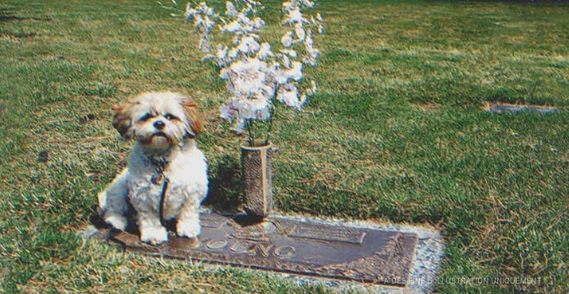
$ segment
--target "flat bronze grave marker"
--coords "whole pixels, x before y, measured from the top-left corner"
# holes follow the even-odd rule
[[[181,259],[191,258],[200,261],[235,265],[268,270],[339,279],[343,279],[380,284],[402,286],[407,284],[417,239],[417,234],[355,227],[349,227],[310,221],[301,221],[283,217],[270,216],[261,223],[249,224],[243,216],[224,216],[213,213],[202,213],[200,217],[202,225],[202,232],[198,240],[180,238],[171,233],[169,237],[169,241],[158,246],[152,246],[139,241],[139,236],[131,232],[112,232],[109,240],[120,244],[128,249],[152,255]]]
[[[501,114],[506,113],[532,112],[535,112],[543,114],[547,114],[554,113],[558,111],[558,109],[554,107],[545,105],[534,105],[518,104],[514,104],[494,102],[486,102],[484,109],[489,112]]]

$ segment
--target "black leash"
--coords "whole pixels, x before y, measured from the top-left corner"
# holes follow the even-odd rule
[[[162,186],[162,190],[160,202],[159,213],[160,222],[164,227],[166,222],[163,216],[164,204],[168,187],[169,181],[169,180],[166,176],[165,178]]]
[[[159,216],[160,222],[164,227],[166,223],[163,216],[164,206],[165,200],[169,183],[169,179],[165,176],[164,171],[165,167],[168,162],[163,159],[157,159],[149,158],[152,164],[156,165],[156,173],[152,175],[151,180],[152,183],[157,185],[162,183],[162,187],[160,199],[159,210]]]

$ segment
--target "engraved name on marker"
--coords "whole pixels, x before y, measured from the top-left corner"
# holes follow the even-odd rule
[[[214,214],[200,214],[200,219],[202,227],[216,229],[218,229],[227,222],[227,219]]]
[[[295,226],[294,230],[288,236],[299,238],[304,238],[328,241],[344,242],[348,243],[357,244],[362,244],[364,240],[366,233],[363,231],[351,229],[347,229],[339,227],[331,229],[330,228],[311,226],[308,225],[304,226]]]
[[[281,259],[289,258],[295,255],[296,249],[291,245],[278,246],[268,243],[262,243],[249,240],[239,240],[231,244],[227,239],[212,239],[203,243],[204,247],[200,243],[199,247],[209,251],[219,251],[228,248],[232,252],[236,254],[246,254],[252,256],[257,256],[268,257],[272,255]]]

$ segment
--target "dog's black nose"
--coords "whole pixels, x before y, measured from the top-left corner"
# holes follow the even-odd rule
[[[165,123],[162,121],[155,121],[157,122],[153,122],[155,123],[153,124],[156,129],[161,130],[165,127]]]

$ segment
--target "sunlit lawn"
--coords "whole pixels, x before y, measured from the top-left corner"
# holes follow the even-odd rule
[[[565,3],[505,3],[486,1],[347,1],[321,0],[316,6],[326,20],[326,33],[315,40],[322,52],[318,67],[306,69],[306,74],[318,81],[320,91],[299,113],[279,110],[272,139],[279,149],[274,161],[277,210],[283,213],[428,225],[441,230],[447,244],[439,277],[441,281],[464,278],[525,278],[536,283],[435,284],[434,290],[445,293],[538,291],[544,293],[569,291],[569,225],[569,147],[569,5]],[[209,203],[219,209],[232,209],[239,203],[238,142],[242,139],[229,132],[229,125],[218,118],[218,109],[227,95],[212,66],[201,61],[195,34],[180,18],[172,18],[153,0],[82,1],[60,0],[33,1],[5,0],[0,5],[0,152],[3,189],[0,193],[0,283],[5,292],[71,291],[146,292],[163,291],[229,293],[291,293],[332,291],[322,286],[299,286],[275,276],[228,267],[208,267],[189,261],[160,260],[130,253],[96,240],[83,240],[75,234],[88,224],[97,195],[124,164],[132,144],[122,140],[110,124],[111,105],[145,90],[169,90],[190,93],[198,100],[207,117],[206,132],[198,139],[209,160],[213,195]],[[498,115],[484,111],[485,101],[557,106],[558,112],[545,115],[528,112]],[[280,2],[267,0],[266,18],[274,24],[279,16]]]

